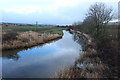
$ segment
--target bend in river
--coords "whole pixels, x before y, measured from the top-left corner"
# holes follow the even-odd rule
[[[6,51],[2,53],[5,54],[1,57],[2,59],[2,77],[5,78],[48,78],[55,74],[59,69],[64,67],[65,66],[70,66],[74,63],[75,59],[79,57],[79,53],[80,53],[82,49],[81,50],[81,45],[77,43],[74,39],[74,35],[69,33],[68,31],[63,30],[64,35],[63,35],[62,39],[50,43],[46,43],[46,44],[42,46],[38,46],[30,48],[26,49],[28,50],[14,51]]]

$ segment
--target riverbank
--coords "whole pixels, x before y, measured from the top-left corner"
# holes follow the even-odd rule
[[[105,73],[109,73],[109,69],[108,66],[101,61],[100,56],[99,58],[100,53],[97,52],[95,43],[94,43],[92,38],[88,35],[81,32],[70,29],[70,32],[75,34],[79,37],[84,37],[85,39],[85,43],[83,47],[83,51],[84,52],[80,53],[80,57],[75,61],[74,65],[69,68],[65,68],[59,72],[59,73],[54,76],[57,78],[107,78],[108,75]]]
[[[3,25],[0,31],[3,33],[1,33],[2,37],[2,44],[1,49],[4,50],[10,50],[23,48],[27,48],[35,46],[49,42],[57,39],[62,38],[63,32],[61,31],[65,29],[65,28],[54,26],[46,26],[48,27],[44,26],[28,25],[19,25],[13,26],[9,25],[5,27],[5,25],[4,27]]]
[[[62,34],[53,33],[53,34],[48,33],[50,34],[46,33],[39,33],[32,31],[19,32],[9,31],[6,31],[2,32],[2,50],[10,50],[24,48],[28,48],[34,46],[35,46],[46,43],[50,41],[55,40],[61,38],[62,38]]]

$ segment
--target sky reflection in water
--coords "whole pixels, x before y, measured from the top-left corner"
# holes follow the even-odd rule
[[[73,37],[68,31],[64,31],[63,30],[64,34],[63,38],[57,41],[50,43],[44,44],[46,45],[34,47],[30,49],[24,50],[17,52],[18,57],[19,56],[18,60],[16,60],[8,58],[3,57],[2,59],[3,77],[6,78],[46,78],[52,76],[58,69],[63,67],[64,66],[69,66],[73,64],[75,60],[79,55],[81,48],[81,47],[78,43],[74,42]]]

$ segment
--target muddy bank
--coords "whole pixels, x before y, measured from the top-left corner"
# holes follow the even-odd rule
[[[14,49],[27,48],[34,46],[38,46],[37,45],[46,43],[51,41],[54,40],[61,38],[62,38],[62,35],[58,34],[42,34],[35,32],[31,31],[21,32],[14,32],[8,31],[10,32],[3,32],[2,35],[2,50],[10,50]]]
[[[85,43],[83,47],[83,51],[84,52],[80,53],[80,57],[75,61],[74,65],[69,68],[65,68],[59,72],[55,75],[55,78],[107,78],[106,72],[109,72],[109,70],[107,66],[108,65],[106,65],[101,61],[99,57],[99,53],[97,52],[95,43],[94,43],[92,38],[88,35],[78,31],[75,31],[71,29],[70,30],[71,33],[75,33],[78,37],[84,37]]]

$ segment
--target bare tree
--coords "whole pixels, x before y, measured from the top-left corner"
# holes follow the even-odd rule
[[[104,25],[105,26],[112,18],[113,14],[112,13],[113,9],[111,8],[107,8],[107,6],[103,3],[96,3],[93,5],[91,5],[88,11],[86,18],[83,23],[84,24],[89,24],[88,30],[89,29],[90,31],[91,29],[94,35],[95,33],[95,36],[97,36],[101,33],[105,31]]]

